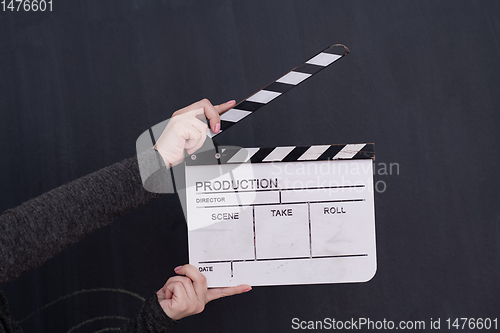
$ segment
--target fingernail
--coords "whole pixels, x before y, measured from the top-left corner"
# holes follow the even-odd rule
[[[250,287],[246,289],[245,288],[244,292],[248,292],[248,291],[252,290],[252,287]]]
[[[182,266],[177,266],[174,270],[174,271],[178,271],[181,267],[182,269]]]
[[[218,133],[220,130],[220,123],[217,123],[215,126],[215,133]]]
[[[231,100],[227,102],[227,104],[231,104],[235,103],[235,100]]]

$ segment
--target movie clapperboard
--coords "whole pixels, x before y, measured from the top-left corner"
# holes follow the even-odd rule
[[[370,280],[376,272],[376,257],[373,174],[374,143],[336,144],[258,148],[226,147],[215,145],[213,150],[200,151],[186,157],[185,170],[185,211],[188,225],[189,261],[205,275],[209,287],[222,287],[242,284],[263,285],[363,282]],[[221,116],[221,133],[279,96],[349,53],[345,46],[337,44],[326,49],[243,101]],[[217,135],[209,130],[208,136],[212,138]]]

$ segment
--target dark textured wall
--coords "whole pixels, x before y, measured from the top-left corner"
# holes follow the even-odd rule
[[[212,302],[202,314],[183,320],[174,331],[261,332],[289,331],[293,317],[309,320],[364,318],[375,320],[426,320],[441,318],[441,326],[448,317],[498,317],[500,289],[500,210],[499,206],[500,120],[500,3],[496,1],[185,1],[98,0],[54,1],[52,13],[0,12],[0,212],[57,186],[134,154],[136,138],[148,127],[168,118],[175,110],[205,97],[218,104],[231,99],[241,100],[332,43],[344,43],[352,53],[222,135],[219,143],[244,146],[264,146],[375,142],[377,156],[375,181],[384,181],[387,189],[376,195],[378,273],[369,283],[303,286],[257,287],[248,294]],[[186,229],[178,198],[171,193],[120,218],[115,223],[92,234],[42,266],[1,287],[9,298],[14,318],[21,319],[52,301],[83,289],[112,288],[125,290],[146,297],[162,286],[177,265],[188,262]],[[115,291],[97,291],[68,297],[40,310],[21,324],[27,332],[64,332],[88,320],[106,316],[133,316],[142,302],[135,296]],[[92,332],[122,325],[122,318],[90,321],[73,332]],[[399,163],[399,174],[385,175],[382,164]]]

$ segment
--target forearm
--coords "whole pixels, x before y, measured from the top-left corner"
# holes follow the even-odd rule
[[[155,333],[161,333],[175,325],[177,321],[173,320],[167,316],[159,304],[156,293],[143,303],[139,312],[136,316],[128,321],[120,330],[122,333],[138,333],[142,332]],[[18,325],[12,318],[9,311],[7,301],[0,290],[0,332],[11,333],[22,333],[22,329]]]
[[[71,244],[75,243],[87,234],[98,228],[105,226],[124,213],[160,195],[144,190],[138,166],[137,157],[133,157],[105,168],[48,192],[17,207],[6,211],[0,217],[0,283],[12,280],[20,274],[41,264]],[[167,170],[164,168],[154,176],[166,180]],[[170,182],[164,183],[163,187],[171,187]],[[151,156],[156,157],[154,151]]]

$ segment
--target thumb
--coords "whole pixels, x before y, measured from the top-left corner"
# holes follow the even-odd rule
[[[249,285],[240,285],[235,287],[213,288],[208,290],[207,295],[207,302],[224,297],[239,294],[250,291],[253,288]]]

